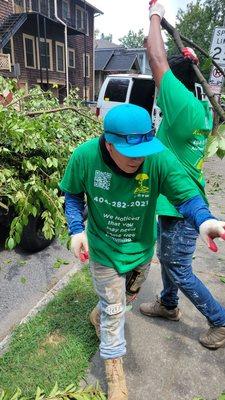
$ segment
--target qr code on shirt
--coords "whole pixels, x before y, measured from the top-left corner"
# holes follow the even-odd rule
[[[105,190],[109,190],[110,188],[110,183],[112,174],[110,173],[104,172],[97,170],[95,172],[94,182],[94,186]]]

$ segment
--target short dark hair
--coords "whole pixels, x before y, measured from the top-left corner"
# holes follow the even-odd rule
[[[195,85],[198,81],[195,73],[192,66],[192,61],[189,59],[185,58],[181,55],[174,55],[168,58],[168,60],[169,66],[174,74],[190,91],[195,92]]]

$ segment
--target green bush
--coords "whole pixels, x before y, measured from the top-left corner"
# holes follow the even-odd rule
[[[12,249],[20,242],[23,229],[28,222],[29,215],[41,215],[44,222],[43,232],[47,240],[55,236],[66,237],[65,221],[63,210],[63,198],[58,191],[58,185],[69,157],[75,147],[89,138],[99,135],[102,129],[101,123],[79,99],[77,90],[71,91],[69,98],[61,105],[51,92],[43,92],[39,87],[32,89],[27,96],[16,88],[15,81],[8,81],[0,77],[0,172],[0,208],[6,213],[11,208],[14,212],[14,218],[11,224],[9,235],[6,242],[6,247]],[[61,107],[73,108],[56,112],[46,113],[47,110],[57,109]],[[14,94],[12,103],[6,104],[6,100],[10,92]],[[30,114],[41,110],[46,111],[39,114]]]

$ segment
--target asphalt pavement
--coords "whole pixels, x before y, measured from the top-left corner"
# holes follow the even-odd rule
[[[0,249],[0,341],[6,337],[13,329],[43,298],[68,272],[74,269],[74,258],[70,251],[55,241],[51,245],[44,250],[40,252],[32,254],[25,253],[18,248],[16,250],[8,251],[4,250],[3,245]],[[63,260],[66,264],[59,265],[58,259]]]

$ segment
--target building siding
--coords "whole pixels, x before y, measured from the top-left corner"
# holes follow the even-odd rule
[[[38,37],[37,22],[36,15],[30,16],[28,13],[28,19],[13,37],[14,49],[14,55],[15,63],[20,63],[20,74],[19,79],[20,83],[27,83],[28,87],[33,87],[39,83],[40,83],[40,69],[26,68],[24,56],[23,34]],[[76,32],[80,34],[72,35],[68,35],[68,47],[75,50],[75,68],[69,68],[69,80],[70,88],[78,87],[79,89],[80,97],[83,98],[84,85],[83,62],[83,57],[85,46],[85,39],[82,33]],[[54,82],[63,86],[65,86],[65,73],[56,71],[56,42],[60,42],[64,43],[64,28],[62,24],[53,22],[50,19],[46,18],[46,38],[52,40],[53,71],[48,71],[49,80],[50,84]],[[87,89],[89,87],[90,98],[92,101],[94,93],[93,84],[94,84],[93,55],[94,14],[92,9],[87,9],[89,22],[89,35],[86,35],[86,50],[90,57],[90,77],[86,78]],[[8,15],[12,12],[12,3],[0,0],[0,7],[1,11],[0,16],[0,23]],[[75,10],[74,3],[71,1],[70,10],[70,14],[75,19]],[[41,20],[40,28],[40,36],[44,38],[43,26],[43,22]],[[46,82],[46,71],[42,70],[43,81]],[[37,60],[37,42],[35,39],[36,58]],[[4,76],[10,76],[12,75],[4,71]],[[83,6],[82,2],[77,1],[78,5]],[[43,18],[41,15],[40,20]]]

